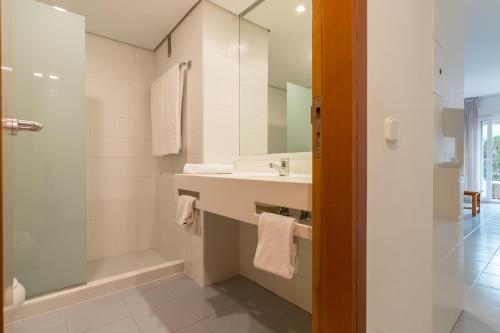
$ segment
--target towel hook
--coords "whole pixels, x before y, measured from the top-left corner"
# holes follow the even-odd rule
[[[192,61],[190,60],[186,61],[188,62],[181,62],[179,65],[180,69],[181,68],[184,66],[188,67],[187,68],[187,69],[191,69],[192,65]]]

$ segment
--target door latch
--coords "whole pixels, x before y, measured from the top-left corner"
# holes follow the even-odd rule
[[[14,119],[7,118],[7,119],[3,118],[5,119],[2,119],[2,128],[8,130],[9,134],[14,135],[18,135],[16,134],[20,131],[28,131],[37,132],[42,130],[43,126],[43,125],[37,122],[31,121],[22,120]]]
[[[313,157],[320,158],[321,156],[321,116],[322,96],[318,97],[313,97],[313,104],[311,107],[311,119],[313,131],[313,148],[312,146],[313,153]]]

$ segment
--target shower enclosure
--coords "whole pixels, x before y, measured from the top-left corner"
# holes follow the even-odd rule
[[[16,279],[26,290],[27,301],[22,307],[43,303],[52,309],[85,300],[92,293],[126,288],[184,270],[184,261],[179,242],[184,239],[189,240],[173,221],[174,208],[163,210],[163,223],[157,225],[157,162],[151,155],[149,88],[155,78],[155,53],[87,33],[84,17],[55,6],[42,3],[49,0],[0,0],[2,20],[2,125],[4,287],[4,298],[6,305],[16,304]],[[172,185],[171,197],[161,201],[173,207],[175,199]],[[95,110],[105,107],[107,112],[104,117]],[[101,146],[106,146],[106,157],[101,154]],[[132,74],[128,69],[129,63],[136,67]],[[101,131],[95,131],[96,123]]]
[[[14,0],[6,8],[10,22],[3,22],[3,28],[8,23],[5,39],[10,39],[10,54],[5,54],[4,71],[3,94],[8,103],[4,109],[3,130],[8,142],[4,155],[6,166],[3,174],[10,188],[4,191],[11,204],[5,210],[11,210],[11,247],[12,255],[9,282],[14,276],[26,289],[27,297],[43,294],[85,282],[86,240],[86,131],[84,74],[85,68],[85,23],[83,17],[30,0]],[[16,132],[13,128],[17,121],[34,121]]]

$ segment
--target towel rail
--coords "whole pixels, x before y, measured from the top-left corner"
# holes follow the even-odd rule
[[[192,65],[192,61],[190,60],[186,61],[188,62],[180,62],[179,65],[180,70],[184,65],[185,67],[186,65],[187,69],[191,69]]]
[[[307,224],[296,223],[294,230],[294,236],[305,239],[310,240],[312,240],[312,226],[306,225]],[[258,226],[259,222],[260,214],[254,213],[252,217],[245,221],[241,221],[243,222],[251,224]],[[198,201],[196,202],[195,203],[195,208],[200,210],[202,211],[206,211],[211,212],[208,210],[204,209],[203,205]]]

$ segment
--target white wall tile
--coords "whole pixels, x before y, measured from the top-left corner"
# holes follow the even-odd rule
[[[88,176],[91,178],[106,178],[113,177],[114,173],[114,162],[113,158],[99,158],[89,157],[89,171]]]
[[[149,112],[149,85],[153,82],[154,70],[154,53],[93,35],[87,34],[87,55],[86,59],[87,83],[87,111],[89,115],[88,150],[89,179],[88,202],[88,260],[95,259],[144,249],[155,245],[156,208],[154,180],[151,185],[157,162],[151,157],[151,148],[146,141],[151,140],[151,130]],[[136,137],[141,138],[141,144],[136,143]],[[136,184],[140,192],[136,194]],[[135,180],[142,176],[140,181]],[[146,216],[147,223],[143,222]]]
[[[87,259],[91,260],[105,256],[109,253],[113,253],[114,241],[114,235],[113,220],[95,220],[87,223]]]
[[[150,157],[152,156],[152,144],[151,139],[136,139],[134,140],[135,146],[135,156],[143,158]]]
[[[156,166],[155,159],[153,158],[136,158],[135,161],[135,176],[140,177],[153,177],[155,176]]]
[[[135,159],[133,158],[115,158],[113,161],[113,176],[116,177],[134,177],[135,175]]]
[[[102,115],[104,116],[92,114],[90,116],[90,135],[96,137],[113,137],[114,121],[114,117],[107,115]]]
[[[114,107],[113,105],[113,107],[115,116],[125,118],[129,118],[133,119],[136,118],[137,114],[136,106],[137,102],[135,99],[123,98],[117,98],[113,100]]]
[[[135,129],[135,136],[136,138],[147,139],[151,139],[152,128],[151,119],[147,117],[145,117],[141,119],[136,119],[134,123]]]
[[[135,138],[135,121],[132,119],[127,118],[115,117],[114,120],[114,137],[117,138],[131,138],[129,139]]]
[[[132,158],[135,156],[134,153],[135,150],[134,145],[135,141],[134,139],[120,138],[114,138],[114,156],[120,158]]]

